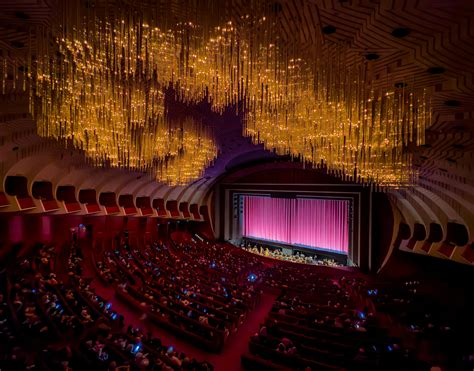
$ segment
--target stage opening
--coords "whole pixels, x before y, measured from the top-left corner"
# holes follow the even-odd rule
[[[350,201],[342,199],[310,198],[290,198],[242,195],[243,206],[241,222],[242,234],[243,238],[249,238],[301,247],[347,255],[349,250],[350,232],[350,220],[349,215]]]

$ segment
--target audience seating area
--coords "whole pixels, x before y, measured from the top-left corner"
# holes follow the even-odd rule
[[[139,247],[130,245],[127,241],[123,241],[113,250],[103,250],[101,259],[96,260],[96,267],[105,284],[114,284],[118,296],[132,308],[139,308],[153,322],[209,350],[219,352],[230,334],[235,331],[258,301],[260,293],[258,287],[260,282],[249,282],[248,276],[252,270],[258,270],[264,266],[255,259],[250,259],[246,256],[231,254],[228,246],[208,243],[192,240],[186,235],[175,233],[169,241],[156,243]]]
[[[469,338],[471,333],[472,324],[463,320],[465,313],[459,313],[448,305],[435,300],[430,293],[432,289],[418,280],[406,281],[395,280],[397,281],[381,281],[370,284],[365,289],[373,304],[374,310],[383,315],[393,324],[397,324],[406,335],[407,341],[415,348],[426,348],[430,355],[441,362],[455,365],[458,369],[463,369],[460,359],[464,355],[472,353],[472,342],[464,342],[458,340]],[[474,366],[474,358],[470,361]]]
[[[0,275],[2,291],[0,295],[1,352],[0,368],[8,370],[145,370],[153,369],[180,370],[211,370],[213,366],[205,362],[200,363],[163,345],[160,340],[137,328],[130,326],[125,330],[123,316],[113,310],[107,300],[97,295],[90,285],[91,279],[83,276],[81,267],[83,258],[80,247],[75,243],[59,251],[54,247],[38,247],[27,253],[16,257],[15,262],[6,263]]]
[[[242,356],[242,363],[249,369],[274,369],[278,368],[324,370],[338,370],[342,369],[355,370],[429,370],[428,365],[415,360],[408,350],[402,349],[399,339],[388,336],[387,331],[379,325],[374,313],[366,306],[362,289],[367,283],[356,275],[348,276],[348,271],[333,272],[309,269],[305,266],[276,265],[267,271],[267,283],[273,288],[278,288],[281,293],[259,331],[252,336],[249,343],[249,355]]]
[[[211,363],[195,359],[164,344],[162,339],[154,337],[148,326],[156,326],[211,354],[222,352],[230,338],[239,336],[239,330],[256,307],[260,305],[264,292],[274,294],[270,310],[248,341],[248,351],[241,355],[241,365],[248,370],[430,370],[432,363],[420,359],[420,346],[437,342],[451,351],[458,343],[455,338],[459,333],[454,322],[426,309],[427,296],[420,295],[420,282],[381,282],[360,274],[355,269],[318,266],[271,260],[225,243],[212,242],[199,235],[176,232],[152,243],[141,243],[138,239],[130,242],[127,235],[119,236],[113,241],[81,241],[82,246],[76,241],[61,247],[39,245],[21,250],[4,262],[0,274],[0,302],[1,370],[213,370]],[[99,280],[100,286],[106,288],[127,308],[127,319],[112,306],[110,300],[101,296],[92,284],[93,279]],[[456,364],[460,359],[434,358],[446,364]],[[140,323],[141,329],[132,323]]]

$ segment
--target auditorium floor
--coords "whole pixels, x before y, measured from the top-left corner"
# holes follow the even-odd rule
[[[96,290],[99,295],[109,300],[115,310],[125,316],[125,326],[131,325],[152,332],[153,335],[161,339],[164,345],[172,345],[178,351],[195,358],[199,361],[207,360],[213,364],[216,371],[230,371],[241,370],[240,361],[240,356],[248,351],[248,342],[251,335],[259,330],[259,326],[264,320],[266,315],[270,310],[276,298],[275,294],[263,293],[261,302],[257,306],[248,316],[243,324],[236,333],[230,335],[224,347],[223,351],[219,354],[211,353],[194,346],[178,337],[174,336],[171,332],[160,328],[146,320],[138,311],[133,311],[129,307],[118,300],[115,296],[114,289],[103,285],[100,280],[96,277],[91,265],[90,252],[85,250],[84,263],[84,277],[94,277],[92,285]]]

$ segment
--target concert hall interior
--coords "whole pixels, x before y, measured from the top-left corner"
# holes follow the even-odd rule
[[[85,370],[174,370],[429,371],[474,370],[474,2],[463,0],[0,0],[0,370],[80,371]]]

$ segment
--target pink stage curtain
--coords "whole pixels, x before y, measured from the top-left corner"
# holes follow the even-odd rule
[[[317,199],[292,199],[250,196],[244,196],[243,236],[292,244],[325,249],[347,254],[349,243],[349,223],[348,219],[349,201],[345,200]]]
[[[258,197],[244,196],[244,236],[249,236],[256,237],[268,240],[285,242],[290,240],[290,224],[285,222],[291,218],[291,204],[290,199],[263,197]]]

